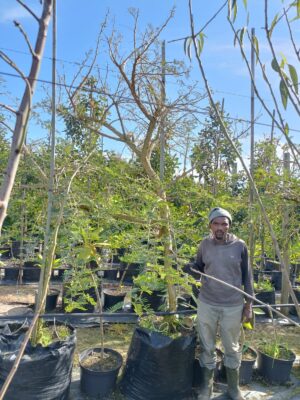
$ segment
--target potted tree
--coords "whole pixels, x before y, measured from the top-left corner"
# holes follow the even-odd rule
[[[102,301],[100,296],[99,287],[97,280],[93,272],[91,272],[91,276],[96,294],[98,307],[100,314],[100,335],[101,347],[90,348],[82,352],[79,357],[81,376],[81,388],[84,393],[91,396],[95,396],[106,397],[114,390],[118,374],[123,362],[123,359],[120,353],[112,349],[104,347],[104,330],[102,313],[103,313]]]
[[[258,355],[257,364],[257,369],[259,374],[265,379],[269,382],[275,384],[285,384],[289,379],[291,370],[296,357],[295,353],[289,349],[286,345],[279,343],[276,339],[262,342],[258,345],[257,350]]]
[[[255,349],[248,345],[248,344],[244,343],[242,347],[242,355],[241,364],[239,372],[239,376],[240,384],[243,385],[249,384],[252,380],[252,376],[254,365],[256,361],[257,357],[257,353]]]
[[[100,325],[99,334],[101,346],[87,349],[80,353],[79,360],[81,375],[81,390],[86,394],[90,396],[95,396],[106,397],[112,392],[115,386],[117,377],[123,361],[121,354],[112,349],[104,347],[103,302],[103,295],[102,278],[99,273],[103,268],[101,255],[97,249],[101,246],[107,246],[107,243],[99,243],[99,231],[87,225],[84,231],[81,227],[77,232],[72,232],[77,238],[77,244],[74,248],[70,260],[73,266],[68,283],[69,287],[72,291],[72,297],[66,299],[67,305],[67,311],[72,311],[75,309],[84,309],[88,306],[97,306],[97,310],[100,314]]]

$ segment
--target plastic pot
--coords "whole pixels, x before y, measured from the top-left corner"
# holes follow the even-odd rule
[[[21,269],[20,269],[17,267],[11,267],[13,268],[8,267],[10,268],[5,268],[4,273],[4,280],[6,281],[10,281],[15,282],[19,280],[22,273]]]
[[[71,299],[71,298],[75,301],[79,300],[80,295],[71,296],[68,292],[68,283],[67,283],[63,285],[63,292],[62,307],[64,311],[66,311],[66,307],[68,303],[65,299]],[[86,303],[82,305],[85,309],[83,310],[79,308],[75,308],[70,312],[75,313],[90,313],[94,312],[94,305],[88,302],[84,302]],[[84,292],[90,295],[95,301],[96,303],[96,295],[94,287],[89,289]]]
[[[295,294],[299,304],[300,302],[300,289],[299,287],[297,288],[293,288],[293,290]],[[291,306],[289,310],[289,313],[292,315],[297,315],[296,307],[295,306]],[[293,303],[292,299],[293,298],[289,297],[289,302],[292,303]]]
[[[37,266],[37,261],[25,261],[23,267],[24,267],[23,272],[23,281],[26,282],[38,282],[40,278],[40,272],[41,270],[39,266]]]
[[[119,303],[123,303],[121,304],[123,305],[126,294],[126,292],[120,292],[119,290],[109,289],[105,289],[103,290],[104,296],[104,308],[105,310],[109,309]]]
[[[126,263],[122,262],[121,261],[120,278],[124,283],[132,284],[133,282],[133,278],[138,276],[143,266],[143,264],[137,263]]]
[[[258,349],[257,351],[258,355],[257,364],[257,371],[264,379],[270,383],[275,384],[284,384],[289,380],[292,367],[295,360],[296,356],[292,351],[291,354],[291,358],[288,360],[279,359],[273,358]]]
[[[108,265],[108,268],[111,267],[111,269],[104,270],[104,275],[103,277],[108,280],[113,281],[120,280],[121,275],[120,270],[120,264],[112,264]]]
[[[250,352],[253,357],[254,358],[250,358],[250,357],[246,359],[242,357],[241,364],[239,372],[239,381],[241,385],[245,385],[250,383],[252,380],[252,376],[254,365],[256,361],[257,357],[257,353],[255,349],[249,347],[247,351],[248,354]]]
[[[79,361],[81,374],[80,382],[81,380],[81,391],[88,395],[103,398],[109,395],[114,389],[116,385],[117,376],[122,365],[123,361],[121,354],[111,349],[107,348],[103,349],[105,353],[110,355],[115,358],[116,364],[111,370],[103,371],[96,371],[81,364],[92,353],[100,353],[102,348],[92,348],[82,352],[79,357]]]
[[[271,274],[271,281],[275,289],[276,290],[280,291],[282,287],[282,272],[280,271],[272,271]]]
[[[166,300],[165,293],[164,291],[157,290],[153,290],[151,295],[145,292],[141,292],[141,297],[142,301],[154,311],[161,311],[162,306],[164,305]]]
[[[275,304],[275,289],[271,290],[273,291],[263,291],[256,293],[255,297],[259,300],[267,304]],[[263,308],[264,314],[269,317],[271,317],[270,312],[265,308]],[[256,304],[258,304],[257,302]]]
[[[60,291],[55,289],[51,289],[50,291],[51,292],[47,294],[45,307],[45,311],[48,312],[52,311],[56,309]]]

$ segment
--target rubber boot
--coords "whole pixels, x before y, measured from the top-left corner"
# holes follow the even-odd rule
[[[228,389],[227,390],[227,394],[231,400],[245,400],[239,388],[239,369],[231,369],[227,367],[226,368],[226,373]]]
[[[197,398],[199,400],[210,400],[213,392],[213,383],[214,369],[210,369],[202,367],[201,370],[202,370],[203,378],[203,383],[201,386],[201,388]]]

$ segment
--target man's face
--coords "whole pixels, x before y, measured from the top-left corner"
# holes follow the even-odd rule
[[[217,217],[211,222],[210,227],[211,230],[214,237],[217,241],[225,241],[227,232],[228,232],[230,226],[229,221],[227,217]]]

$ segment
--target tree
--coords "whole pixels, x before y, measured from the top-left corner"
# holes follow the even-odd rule
[[[199,181],[204,180],[204,183],[210,187],[213,194],[216,195],[220,181],[220,173],[225,177],[233,173],[236,160],[236,155],[233,149],[229,145],[228,140],[221,134],[219,121],[218,121],[216,113],[212,107],[208,107],[208,117],[205,118],[204,127],[199,133],[197,143],[193,146],[191,158],[193,166],[196,170],[199,176]],[[223,108],[218,102],[216,105],[236,146],[240,148],[239,142],[234,138],[230,122],[224,112]]]
[[[158,42],[159,36],[171,18],[172,12],[162,26],[156,29],[148,28],[143,34],[138,36],[138,12],[132,11],[134,21],[133,36],[134,48],[125,56],[120,38],[114,31],[108,39],[107,44],[111,62],[117,72],[116,86],[109,89],[103,84],[98,89],[99,93],[106,93],[107,107],[101,119],[91,118],[87,128],[105,137],[125,144],[139,162],[151,183],[152,189],[157,199],[157,210],[158,216],[156,224],[159,237],[162,243],[165,269],[167,274],[172,271],[173,246],[170,209],[168,204],[165,183],[160,177],[153,164],[153,152],[158,150],[161,128],[165,129],[167,141],[176,134],[176,127],[185,116],[187,111],[197,113],[196,106],[202,97],[195,93],[192,87],[183,87],[178,96],[173,100],[164,103],[161,95],[162,75],[162,68]],[[179,63],[165,64],[166,75],[175,77],[180,76],[184,71],[184,67]],[[81,121],[80,113],[81,102],[70,95],[71,100],[72,114]],[[168,289],[170,309],[175,311],[176,301],[173,286],[169,282]],[[101,129],[96,128],[94,124],[99,124]],[[78,85],[82,90],[82,85]]]
[[[1,104],[2,108],[15,115],[15,127],[10,129],[13,134],[11,144],[10,153],[0,190],[0,233],[5,218],[9,200],[15,179],[26,136],[26,132],[29,118],[32,110],[32,98],[34,93],[42,59],[47,36],[47,32],[52,10],[52,0],[44,0],[43,5],[42,14],[40,18],[26,5],[21,0],[17,0],[31,15],[38,22],[38,32],[34,48],[22,26],[19,22],[15,21],[15,25],[19,29],[27,44],[32,58],[30,70],[29,74],[27,78],[25,73],[19,68],[9,56],[0,50],[0,58],[16,71],[23,80],[25,84],[25,90],[18,111],[7,105]]]
[[[208,82],[206,73],[203,62],[200,56],[203,49],[204,39],[203,32],[196,33],[194,23],[194,17],[192,7],[192,0],[189,0],[189,10],[191,35],[186,40],[186,50],[190,56],[191,45],[194,50],[197,63],[202,78],[204,82],[210,103],[216,113],[223,134],[227,139],[232,147],[235,151],[247,175],[249,182],[254,193],[262,214],[270,233],[275,251],[281,265],[284,279],[297,310],[298,315],[300,315],[300,308],[298,304],[289,279],[289,269],[286,261],[282,256],[277,238],[273,226],[267,213],[252,175],[247,166],[245,161],[231,138],[223,118],[218,109]],[[278,121],[263,100],[256,86],[248,59],[245,53],[243,43],[244,34],[247,33],[247,27],[240,30],[235,30],[234,23],[237,13],[237,2],[228,2],[228,12],[227,19],[231,27],[234,34],[234,40],[239,44],[241,53],[248,69],[255,92],[265,110],[269,114],[276,125],[284,135],[287,141],[295,162],[299,167],[299,162],[297,159],[298,149],[290,138],[288,126],[284,121],[271,85],[270,80],[266,74],[264,65],[260,62],[257,38],[252,38],[248,35],[250,42],[256,49],[256,55],[261,67],[263,77],[267,83],[278,113]],[[295,84],[296,80],[294,73],[294,68],[290,68],[290,76],[292,84],[285,79],[281,69],[279,69],[281,92],[283,103],[285,109],[288,97],[291,101],[295,111],[299,116],[298,101]],[[264,11],[265,19],[265,30],[266,36],[271,52],[277,63],[276,68],[280,65],[277,61],[271,37],[274,28],[280,19],[276,14],[270,28],[268,18],[268,1],[265,0],[265,7]],[[296,19],[299,19],[298,2],[293,2],[289,4],[289,10],[296,11]],[[287,16],[286,11],[284,8],[282,16]],[[295,46],[294,48],[299,60],[299,55]],[[291,41],[294,45],[293,37],[291,34]],[[247,9],[247,1],[243,4]],[[293,96],[296,92],[296,102]],[[288,19],[287,23],[290,28]]]

